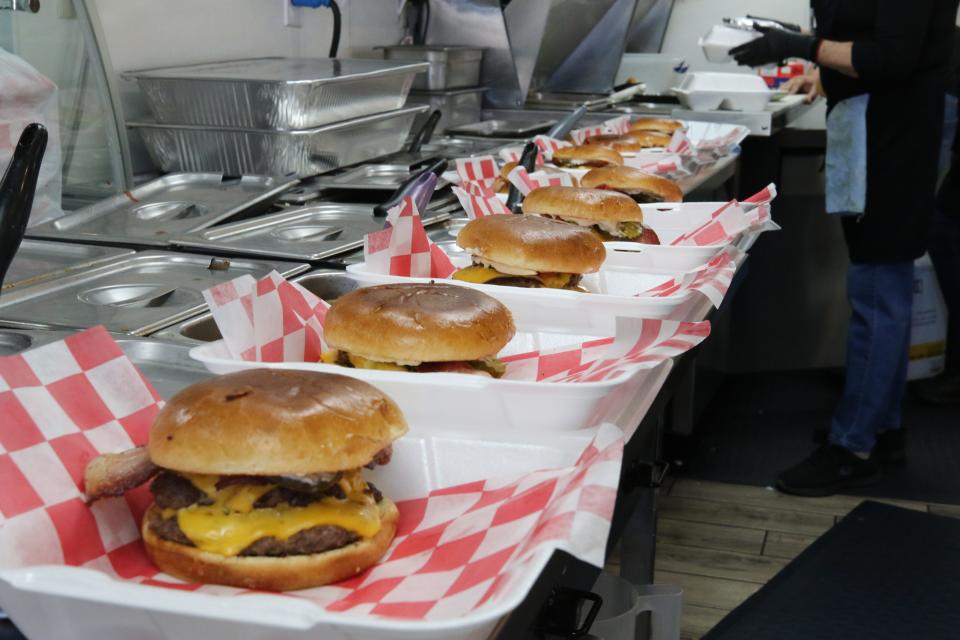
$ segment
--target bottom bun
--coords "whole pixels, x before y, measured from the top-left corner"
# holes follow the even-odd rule
[[[374,564],[385,554],[395,536],[399,513],[394,503],[385,497],[379,503],[382,527],[375,536],[340,548],[316,554],[279,557],[256,557],[225,556],[200,550],[196,548],[159,538],[148,526],[152,514],[159,512],[155,504],[150,506],[143,520],[142,535],[148,555],[157,567],[169,575],[193,583],[218,584],[253,590],[285,591],[315,587],[340,581],[355,576]]]

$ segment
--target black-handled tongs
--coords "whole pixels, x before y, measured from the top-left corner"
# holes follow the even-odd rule
[[[448,163],[446,159],[439,158],[433,161],[416,172],[400,185],[394,193],[384,202],[374,207],[373,213],[374,217],[385,217],[390,209],[400,204],[406,196],[411,196],[420,211],[424,211],[429,203],[439,176],[446,170]]]
[[[414,136],[407,150],[408,153],[415,153],[419,152],[424,144],[430,141],[437,125],[442,116],[442,112],[438,109],[434,109],[418,131]]]
[[[522,166],[528,173],[534,172],[537,155],[539,150],[535,142],[529,141],[524,147],[520,158],[518,162],[518,166]],[[521,206],[522,194],[516,186],[511,183],[507,200],[507,207],[514,213],[521,213]]]
[[[46,127],[33,122],[24,129],[0,184],[0,288],[24,236],[32,208],[39,173],[48,138]]]

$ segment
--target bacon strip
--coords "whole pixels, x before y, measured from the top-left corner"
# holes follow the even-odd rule
[[[88,463],[84,473],[85,492],[91,501],[105,497],[122,495],[126,491],[137,487],[146,482],[158,472],[159,468],[151,462],[146,448],[141,446],[118,453],[99,455]]]

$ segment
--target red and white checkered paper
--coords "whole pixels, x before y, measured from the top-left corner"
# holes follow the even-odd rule
[[[685,322],[619,317],[616,321],[616,337],[593,340],[581,344],[578,349],[560,348],[502,357],[508,368],[504,379],[533,379],[544,382],[595,382],[613,379],[655,366],[668,359],[681,355],[704,340],[710,333],[709,321]]]
[[[140,541],[139,524],[151,498],[145,486],[124,495],[87,504],[82,491],[83,469],[92,457],[146,443],[150,426],[162,403],[155,391],[101,326],[21,354],[0,358],[0,477],[5,482],[0,497],[0,569],[48,565],[70,565],[99,571],[119,581],[226,597],[241,596],[252,592],[213,585],[185,584],[159,572],[148,559]],[[611,426],[603,426],[573,466],[437,489],[418,499],[399,501],[400,519],[396,538],[382,561],[359,576],[334,585],[284,594],[317,604],[330,612],[404,620],[451,620],[492,607],[532,583],[532,575],[556,548],[601,567],[618,485],[623,448],[623,433]]]
[[[630,117],[626,115],[610,119],[595,126],[581,128],[570,131],[570,138],[576,145],[582,145],[591,138],[600,135],[623,135],[630,131]]]
[[[509,182],[513,185],[525,196],[535,189],[542,187],[553,186],[577,186],[576,180],[571,174],[564,172],[535,171],[529,174],[524,167],[517,165],[507,176]]]
[[[423,226],[421,216],[412,198],[406,197],[399,206],[389,210],[387,220],[391,227],[366,235],[364,239],[364,250],[365,262],[379,272],[397,276],[443,278],[449,277],[456,269],[445,252],[430,240]]]
[[[500,169],[496,160],[492,155],[465,158],[460,158],[455,160],[456,173],[459,178],[461,183],[478,183],[483,185],[489,187],[497,177],[499,177]]]
[[[640,296],[661,297],[670,297],[683,290],[698,291],[708,298],[715,307],[719,307],[727,292],[737,270],[739,262],[744,258],[744,253],[735,248],[729,247],[711,260],[704,269],[694,273],[685,275],[666,282],[645,292]]]
[[[737,235],[748,229],[757,232],[780,229],[771,219],[770,204],[777,195],[776,186],[772,183],[760,191],[746,199],[741,203],[736,200],[732,200],[711,214],[711,219],[691,231],[676,238],[671,245],[686,245],[709,246],[729,243],[735,240]]]
[[[624,157],[624,164],[652,174],[674,180],[678,180],[691,174],[693,164],[689,160],[685,162],[684,158],[674,153],[667,153],[659,151],[643,151]]]
[[[472,193],[465,189],[453,186],[452,191],[457,197],[467,215],[468,219],[473,220],[488,215],[493,215],[512,214],[506,204],[491,191],[484,193]]]
[[[554,151],[560,148],[573,146],[571,143],[542,135],[538,135],[532,139],[539,149],[535,162],[536,166],[540,166],[544,164]],[[509,147],[502,149],[499,153],[502,159],[506,162],[519,162],[523,151],[523,145]]]
[[[317,361],[326,346],[323,340],[323,324],[329,304],[301,286],[288,281],[274,271],[257,281],[249,274],[207,289],[203,293],[229,351],[235,358],[256,362]]]

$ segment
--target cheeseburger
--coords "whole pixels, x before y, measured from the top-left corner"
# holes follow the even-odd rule
[[[664,178],[646,173],[633,167],[623,166],[593,169],[581,178],[581,186],[585,188],[611,190],[626,194],[639,203],[682,202],[684,195],[675,182]]]
[[[492,189],[498,193],[508,193],[510,188],[510,183],[508,178],[509,174],[519,164],[515,162],[507,162],[501,169],[499,176],[492,182]],[[566,173],[554,167],[545,166],[537,168],[537,170],[553,174],[562,174]]]
[[[623,158],[617,151],[599,144],[587,144],[579,146],[565,147],[555,150],[550,161],[558,167],[577,169],[582,168],[592,168],[619,165],[623,165]]]
[[[654,230],[643,225],[643,212],[631,197],[614,191],[576,187],[548,186],[531,191],[523,201],[523,212],[575,224],[589,229],[603,241],[632,241],[648,244],[661,244]]]
[[[678,130],[682,130],[686,127],[681,121],[670,119],[647,117],[641,117],[634,121],[630,125],[630,130],[634,132],[641,131],[652,131],[671,134]]]
[[[579,286],[583,274],[598,271],[606,256],[602,242],[589,230],[561,222],[535,216],[489,215],[471,221],[458,233],[457,244],[473,256],[473,265],[455,272],[452,277],[465,282],[523,287],[564,289],[587,291]]]
[[[635,131],[628,134],[617,136],[602,135],[591,139],[595,144],[606,146],[620,153],[633,153],[649,148],[658,148],[667,146],[672,139],[671,135],[650,131]]]
[[[410,283],[377,286],[354,290],[333,303],[326,315],[324,325],[325,340],[333,349],[323,354],[323,361],[348,367],[394,371],[469,373],[500,378],[506,368],[495,356],[515,335],[515,327],[509,310],[497,300],[475,289],[443,283],[419,284]]]
[[[156,416],[147,446],[94,458],[85,471],[86,492],[91,499],[120,494],[150,479],[154,501],[147,510],[141,528],[147,553],[161,571],[190,582],[215,583],[250,589],[281,591],[311,587],[343,580],[371,566],[385,553],[396,532],[398,508],[360,475],[363,468],[390,462],[392,442],[408,430],[404,418],[394,402],[368,383],[344,376],[302,371],[255,369],[213,378],[194,384],[174,396]]]

